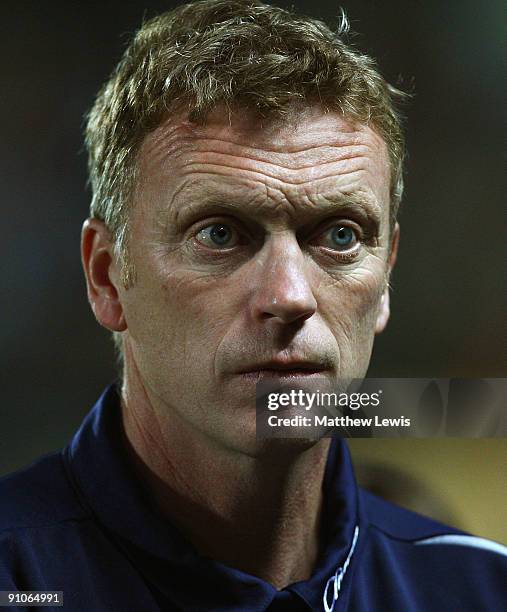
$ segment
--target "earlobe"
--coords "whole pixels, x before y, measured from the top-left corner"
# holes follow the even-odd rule
[[[123,331],[127,328],[116,282],[119,275],[115,273],[116,263],[114,256],[114,246],[110,238],[110,234],[103,221],[89,218],[83,225],[81,239],[81,256],[87,285],[88,299],[97,320],[101,325],[112,331]]]
[[[389,284],[387,281],[384,293],[382,295],[375,327],[375,333],[378,334],[384,330],[388,322],[390,314],[390,307]],[[400,229],[399,224],[396,223],[392,233],[390,253],[387,262],[387,280],[388,282],[392,270],[396,262],[399,241]]]

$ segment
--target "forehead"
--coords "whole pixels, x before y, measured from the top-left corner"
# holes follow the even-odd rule
[[[186,190],[232,191],[236,188],[249,191],[253,197],[264,194],[268,200],[278,205],[281,200],[299,200],[321,194],[341,192],[346,195],[354,194],[370,200],[383,208],[388,206],[390,173],[387,150],[383,140],[372,128],[344,119],[339,113],[327,112],[318,107],[309,107],[287,121],[263,120],[249,112],[230,114],[219,108],[210,113],[204,125],[193,124],[180,115],[169,118],[146,137],[141,146],[138,157],[139,184],[143,190],[165,192],[166,205],[170,205],[175,195]]]

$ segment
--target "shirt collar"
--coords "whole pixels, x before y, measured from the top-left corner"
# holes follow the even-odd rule
[[[126,458],[119,394],[115,385],[110,385],[89,413],[63,453],[70,477],[82,502],[122,549],[144,577],[161,593],[185,610],[211,609],[222,612],[241,609],[247,612],[266,608],[277,595],[277,590],[264,580],[229,567],[199,554],[183,534],[151,508]],[[327,581],[344,561],[350,549],[355,527],[359,522],[356,484],[347,447],[341,439],[334,439],[331,444],[324,479],[323,549],[310,579],[289,585],[284,591],[293,591],[313,609],[322,609],[322,597]]]

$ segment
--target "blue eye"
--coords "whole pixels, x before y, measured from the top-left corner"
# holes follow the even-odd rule
[[[197,233],[196,238],[199,242],[210,248],[218,249],[221,248],[230,248],[236,245],[238,241],[238,236],[236,231],[229,225],[222,223],[216,223],[202,229]]]
[[[331,239],[337,246],[342,247],[348,247],[355,240],[355,235],[353,231],[350,227],[339,226],[332,229],[331,235]]]
[[[358,241],[356,233],[352,228],[344,225],[337,225],[326,232],[325,237],[324,244],[329,248],[341,251],[345,251],[354,247]]]

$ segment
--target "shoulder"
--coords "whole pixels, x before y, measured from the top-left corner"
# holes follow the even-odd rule
[[[86,514],[84,507],[80,504],[66,473],[60,453],[54,453],[41,458],[26,468],[0,478],[0,534],[11,531],[49,526],[68,520],[85,518]]]
[[[500,568],[504,577],[507,571],[507,546],[485,538],[475,536],[392,504],[366,491],[360,489],[361,504],[367,519],[372,546],[388,548],[409,563],[420,564],[423,570],[430,573],[440,569],[444,572],[453,568],[459,567],[463,570],[476,570],[483,574],[490,568],[493,572]]]
[[[400,540],[412,541],[438,534],[459,534],[464,532],[424,516],[391,503],[359,487],[360,504],[371,528],[383,533],[387,536]]]
[[[68,544],[74,536],[76,526],[82,526],[87,513],[80,503],[66,474],[60,453],[56,453],[41,458],[30,466],[4,477],[0,478],[0,589],[12,590],[20,585],[36,584],[43,585],[43,581],[33,583],[37,576],[42,575],[41,566],[54,564],[55,556],[68,548]]]
[[[492,541],[474,536],[418,514],[394,505],[360,489],[359,498],[364,527],[355,595],[355,610],[370,609],[372,601],[382,601],[389,610],[439,611],[458,610],[465,612],[504,609],[507,593],[507,547]]]

